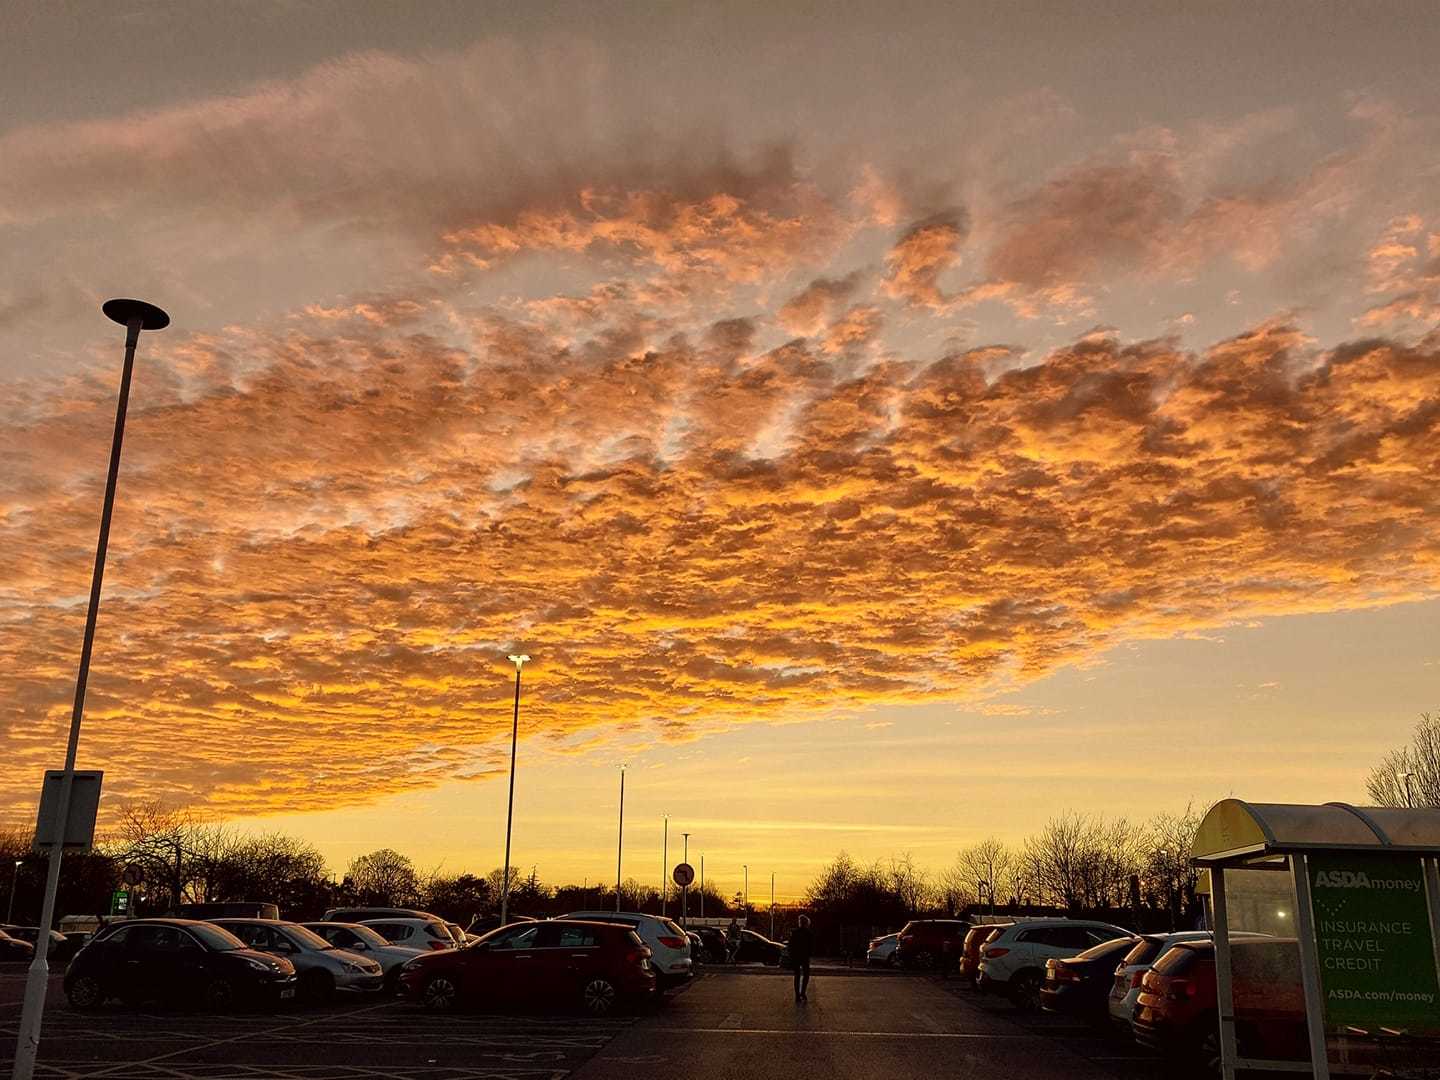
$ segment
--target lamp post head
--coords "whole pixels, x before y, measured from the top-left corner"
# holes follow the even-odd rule
[[[133,320],[140,319],[140,330],[161,330],[170,324],[170,316],[162,309],[144,301],[126,298],[117,298],[106,301],[102,306],[103,313],[113,321],[128,327]]]
[[[531,659],[527,654],[512,654],[507,658],[516,665],[517,671],[521,669],[524,663]]]

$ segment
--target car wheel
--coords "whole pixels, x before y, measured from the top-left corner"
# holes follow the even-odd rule
[[[420,997],[422,1005],[431,1011],[444,1012],[453,1010],[458,1003],[459,991],[458,983],[453,977],[445,974],[438,974],[430,978],[423,986]]]
[[[927,971],[932,970],[935,966],[935,959],[933,954],[927,951],[922,951],[916,955],[913,962],[913,966],[918,970]]]
[[[92,1010],[101,1007],[105,1000],[105,995],[99,980],[91,976],[76,976],[65,989],[70,1006],[78,1010]]]
[[[609,1015],[615,1008],[618,998],[618,993],[612,981],[600,976],[594,976],[584,983],[582,989],[582,1006],[587,1014],[597,1017]]]
[[[235,1006],[236,994],[234,985],[230,980],[223,978],[215,978],[207,984],[204,994],[204,1002],[207,1010],[214,1012],[227,1012]]]
[[[1015,1007],[1026,1012],[1038,1012],[1040,1008],[1040,997],[1041,979],[1036,972],[1022,972],[1014,977],[1011,981],[1010,994],[1011,1000]]]
[[[327,972],[316,970],[307,973],[300,981],[300,994],[306,1000],[315,1004],[323,1004],[327,1002],[333,997],[335,990],[334,980]]]

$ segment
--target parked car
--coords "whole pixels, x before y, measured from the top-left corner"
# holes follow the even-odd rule
[[[426,950],[392,944],[373,928],[362,924],[318,921],[300,924],[336,948],[373,959],[381,965],[385,989],[392,993],[398,992],[399,971],[403,964]]]
[[[279,920],[279,910],[277,905],[269,902],[251,901],[225,901],[180,904],[170,913],[173,917],[207,921],[219,918],[246,918]]]
[[[467,940],[480,937],[501,926],[501,921],[499,915],[491,915],[474,918],[465,931]],[[531,922],[536,921],[533,917],[522,915],[508,914],[508,924],[513,924],[519,922]]]
[[[1113,1024],[1127,1035],[1131,1034],[1131,1021],[1144,976],[1162,956],[1179,943],[1195,941],[1211,941],[1211,932],[1200,930],[1140,935],[1115,969],[1108,999],[1108,1013]],[[1243,937],[1266,937],[1271,936],[1245,932],[1231,931],[1232,939]]]
[[[228,930],[250,948],[275,956],[286,957],[294,966],[299,977],[300,997],[311,1002],[324,1002],[337,991],[376,991],[383,987],[383,971],[376,960],[336,948],[324,939],[297,923],[274,920],[214,919],[213,924]]]
[[[690,953],[691,945],[683,930],[668,919],[632,912],[579,911],[559,917],[570,920],[589,920],[618,923],[632,927],[652,953],[651,961],[661,990],[686,982],[693,977],[693,959]]]
[[[555,1006],[578,1005],[591,1015],[606,1015],[626,1003],[654,997],[657,984],[650,951],[634,928],[624,924],[566,918],[501,927],[460,949],[421,954],[403,965],[399,981],[405,997],[435,1011],[450,1010],[465,1002],[538,1003]]]
[[[457,944],[444,921],[431,917],[389,917],[361,920],[361,925],[369,926],[391,943],[417,949],[434,950],[454,948]]]
[[[703,940],[697,932],[687,930],[686,935],[691,945],[691,953],[693,964],[698,965],[704,962],[706,958],[707,950]]]
[[[113,997],[133,1004],[151,1000],[181,1003],[201,1003],[213,1011],[224,1011],[242,1004],[274,1005],[297,996],[297,971],[288,959],[250,950],[230,932],[206,922],[176,919],[143,919],[114,924],[102,929],[71,961],[64,977],[64,991],[74,1009],[96,1009]]]
[[[736,963],[749,963],[758,962],[771,966],[788,966],[788,949],[786,945],[772,940],[755,931],[742,930],[739,944],[735,957]]]
[[[948,950],[957,957],[971,924],[965,920],[943,919],[916,919],[907,923],[899,933],[893,959],[895,965],[903,969],[930,970],[939,966]]]
[[[1136,1041],[1173,1059],[1197,1065],[1200,1070],[1218,1074],[1220,1061],[1214,943],[1210,941],[1180,942],[1165,953],[1144,977],[1131,1022]],[[1283,1060],[1309,1059],[1298,945],[1295,939],[1255,937],[1232,941],[1231,950],[1237,1048],[1241,1057]]]
[[[977,982],[982,948],[987,941],[1000,933],[1002,929],[1011,923],[997,923],[974,926],[967,932],[963,941],[960,965],[960,976],[973,985]]]
[[[458,924],[451,922],[445,922],[444,925],[449,932],[452,939],[457,947],[466,944],[470,939],[470,935],[462,928]]]
[[[1131,932],[1112,924],[1096,921],[1055,918],[1030,920],[1011,924],[987,940],[981,952],[977,985],[982,992],[1006,994],[1017,1008],[1032,1011],[1038,1010],[1046,960],[1072,956],[1097,944],[1119,937],[1132,937]]]
[[[1117,965],[1135,944],[1136,938],[1127,936],[1106,940],[1070,958],[1051,958],[1046,961],[1045,976],[1040,991],[1040,1005],[1047,1011],[1067,1014],[1091,1023],[1108,1026],[1108,1003]]]
[[[68,960],[78,948],[77,944],[69,940],[64,934],[52,929],[47,937],[50,943],[47,954],[48,959],[58,961]],[[0,930],[12,937],[26,942],[37,947],[41,932],[38,927],[0,924]]]
[[[874,938],[869,942],[866,954],[866,966],[891,966],[898,941],[899,936],[898,932]]]
[[[395,918],[421,919],[444,923],[443,918],[430,912],[416,909],[379,906],[354,906],[327,909],[323,914],[320,921],[333,921],[355,923],[363,923],[371,920]]]
[[[703,958],[706,962],[723,963],[727,958],[727,943],[724,931],[717,927],[704,926],[698,927],[693,931],[694,935],[699,937],[703,947]],[[702,959],[698,954],[694,959]]]
[[[29,961],[34,959],[34,946],[29,942],[22,939],[13,937],[4,931],[0,929],[0,961]]]

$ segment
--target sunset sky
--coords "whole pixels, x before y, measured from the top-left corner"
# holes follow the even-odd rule
[[[487,871],[501,862],[513,671],[505,654],[527,651],[514,860],[549,880],[613,880],[618,763],[628,762],[626,876],[658,879],[662,813],[723,890],[764,881],[789,898],[841,847],[864,859],[906,851],[933,867],[987,834],[1017,840],[1062,808],[1137,818],[1230,794],[1265,801],[1363,800],[1364,774],[1440,697],[1440,27],[1433,4],[944,4],[805,5],[145,3],[12,7],[0,61],[0,822],[32,821],[41,772],[62,764],[124,337],[98,305],[134,295],[168,308],[174,325],[141,340],[79,765],[106,770],[107,803],[154,797],[315,840],[338,871],[358,852],[394,845],[426,867]]]

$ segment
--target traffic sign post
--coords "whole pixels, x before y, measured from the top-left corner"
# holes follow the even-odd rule
[[[686,919],[688,896],[688,888],[695,878],[695,873],[693,867],[685,861],[676,865],[672,873],[672,879],[682,889],[682,925]]]

